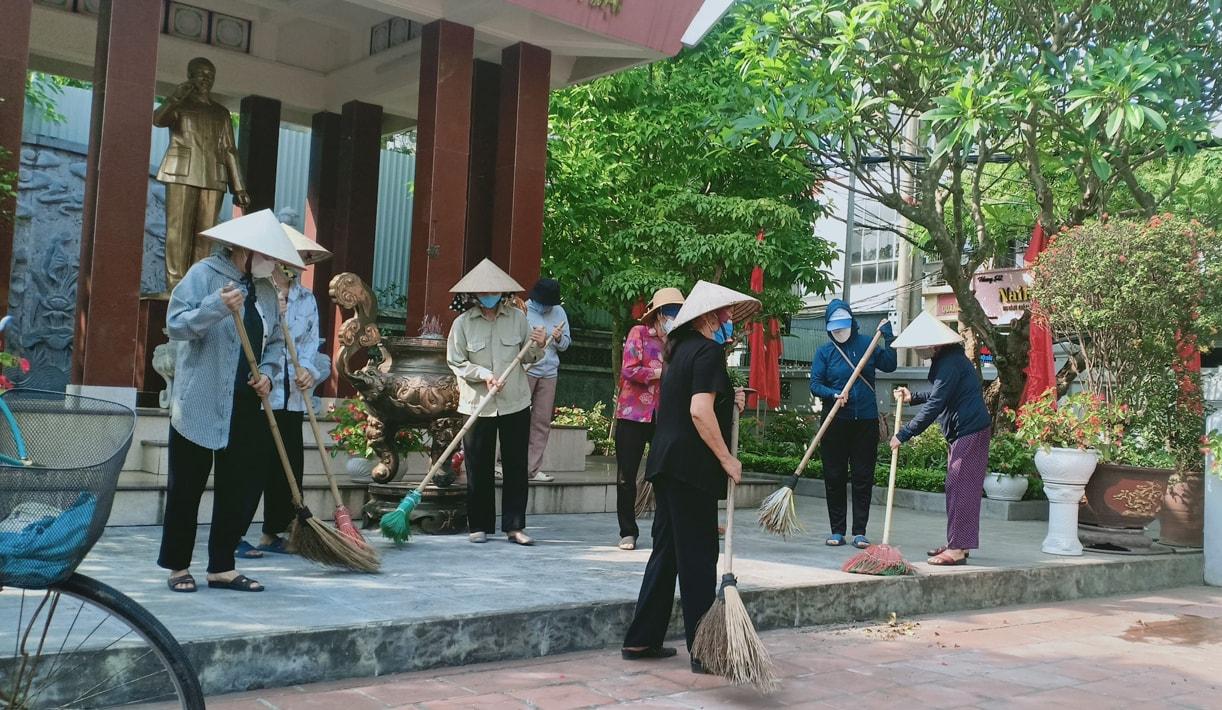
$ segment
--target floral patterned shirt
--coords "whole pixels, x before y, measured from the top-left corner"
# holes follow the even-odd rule
[[[653,329],[643,325],[636,325],[629,333],[623,348],[619,398],[617,403],[616,418],[641,422],[652,422],[658,402],[662,369],[664,341]]]

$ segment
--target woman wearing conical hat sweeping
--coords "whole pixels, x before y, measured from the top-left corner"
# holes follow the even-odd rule
[[[947,517],[947,542],[929,551],[928,563],[932,565],[966,565],[970,550],[978,548],[980,510],[984,479],[987,472],[991,422],[984,399],[978,373],[965,353],[960,335],[924,311],[891,343],[894,348],[913,348],[922,359],[931,360],[928,378],[933,387],[927,392],[914,394],[902,387],[897,390],[906,403],[923,405],[918,414],[896,432],[891,441],[891,449],[897,449],[937,420],[949,445],[948,465],[945,489]]]
[[[278,262],[304,266],[271,210],[264,210],[223,223],[201,233],[218,244],[213,254],[192,266],[171,294],[166,320],[168,336],[178,342],[175,384],[171,398],[168,491],[158,565],[170,571],[169,588],[176,592],[196,592],[196,581],[189,573],[199,506],[210,472],[215,468],[213,509],[208,547],[208,586],[239,591],[262,592],[263,585],[236,572],[234,551],[248,521],[244,512],[252,490],[262,485],[262,478],[250,474],[268,459],[272,435],[261,411],[260,396],[268,394],[272,381],[281,375],[284,344],[278,318],[280,303],[271,284],[257,277],[269,275]],[[233,319],[234,313],[243,321],[259,361],[258,372],[250,372]]]
[[[654,293],[641,318],[641,323],[630,330],[624,343],[616,412],[615,442],[617,470],[617,514],[620,531],[619,549],[634,550],[640,533],[636,518],[637,478],[641,461],[646,447],[653,438],[663,369],[663,352],[665,340],[684,301],[683,293],[678,288],[663,288]]]
[[[662,382],[660,404],[655,419],[656,429],[646,467],[646,477],[654,486],[655,502],[651,555],[647,564],[635,612],[623,644],[622,657],[628,661],[673,657],[678,651],[663,646],[672,610],[676,578],[680,586],[687,647],[690,651],[700,619],[712,605],[716,594],[716,566],[719,554],[717,529],[718,501],[727,495],[727,476],[739,483],[743,466],[729,450],[733,407],[743,408],[745,401],[742,391],[733,389],[725,363],[725,348],[732,338],[735,321],[743,321],[760,307],[756,298],[704,281],[698,282],[676,316],[665,350],[666,374]],[[705,673],[699,659],[691,659],[692,672]]]
[[[302,366],[300,371],[293,366],[286,348],[281,363],[281,375],[273,381],[269,400],[274,408],[274,414],[298,488],[302,486],[305,454],[303,433],[304,397],[313,396],[313,390],[330,375],[331,360],[319,351],[319,312],[313,292],[300,284],[302,270],[286,266],[273,270],[270,278],[277,291],[284,294],[286,302],[285,322],[290,330],[284,337],[292,337]],[[281,535],[289,529],[294,513],[291,494],[277,453],[272,449],[261,472],[264,477],[263,487],[254,491],[248,505],[247,522],[253,520],[260,498],[264,501],[262,535],[257,547],[241,539],[236,552],[239,557],[256,557],[265,552],[288,554],[287,542]],[[308,266],[332,258],[329,251],[288,225],[282,225],[282,229],[293,245],[304,264]]]
[[[497,379],[523,347],[530,343],[521,364],[526,367],[543,359],[546,337],[543,328],[530,329],[525,312],[511,305],[506,297],[523,290],[522,286],[487,258],[467,273],[450,291],[466,297],[467,309],[454,321],[448,337],[447,360],[459,383],[459,412],[469,416],[489,391],[495,391],[493,403],[485,408],[462,442],[467,469],[469,541],[483,544],[494,531],[496,514],[494,468],[498,438],[503,466],[502,507],[502,529],[511,543],[533,545],[533,540],[524,532],[528,492],[528,457],[531,395],[525,367],[515,368],[503,382]]]

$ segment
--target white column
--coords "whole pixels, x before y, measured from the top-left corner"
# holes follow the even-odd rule
[[[1208,585],[1222,586],[1222,475],[1206,473],[1205,480],[1204,535],[1205,581]],[[1222,431],[1222,370],[1203,371],[1206,404],[1216,410],[1207,420],[1207,431]],[[1221,464],[1215,460],[1207,461],[1206,466]]]

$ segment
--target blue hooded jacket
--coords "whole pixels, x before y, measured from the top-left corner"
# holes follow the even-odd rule
[[[823,412],[830,411],[837,397],[849,379],[857,363],[867,350],[874,335],[859,334],[859,326],[854,315],[851,336],[845,344],[838,344],[829,336],[828,342],[818,348],[812,361],[810,379],[810,390],[812,394],[823,399]],[[875,371],[894,372],[897,367],[896,351],[889,345],[895,338],[889,322],[883,322],[883,338],[850,391],[848,403],[837,413],[837,419],[862,420],[877,419],[879,415],[876,396],[872,389],[875,379]],[[849,305],[841,299],[833,299],[827,306],[826,313],[830,315],[841,308],[853,315]]]

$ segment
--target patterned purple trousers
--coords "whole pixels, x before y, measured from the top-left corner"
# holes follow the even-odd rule
[[[986,429],[957,439],[950,445],[948,457],[948,466],[945,489],[947,520],[947,547],[954,549],[975,549],[979,547],[980,510],[983,490],[983,482],[987,472],[989,444],[992,430]]]

